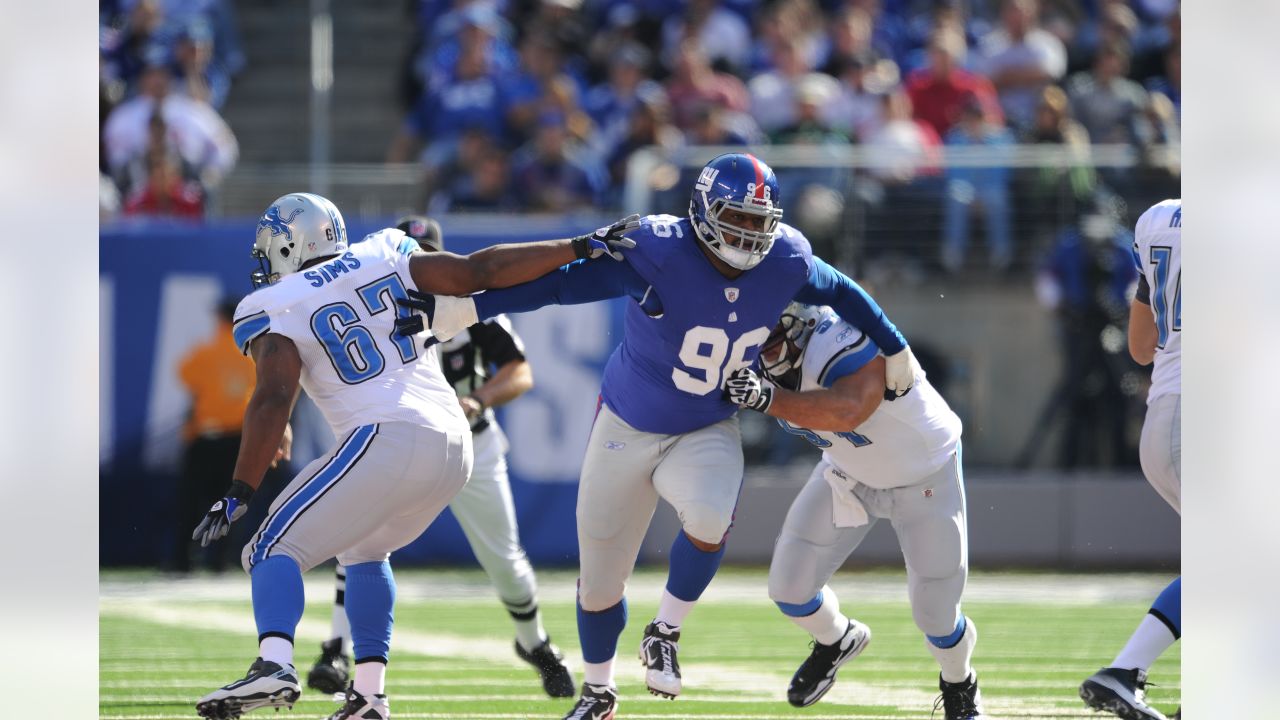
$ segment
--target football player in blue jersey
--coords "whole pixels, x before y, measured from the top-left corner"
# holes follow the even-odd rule
[[[815,256],[801,232],[781,222],[783,207],[775,172],[753,155],[734,153],[717,157],[704,167],[694,187],[688,216],[650,215],[628,236],[638,241],[621,263],[571,264],[533,282],[472,297],[478,318],[560,304],[575,304],[626,296],[625,337],[606,365],[598,410],[581,471],[577,508],[579,552],[578,628],[586,668],[582,696],[566,716],[575,720],[611,720],[619,705],[613,671],[617,640],[627,620],[625,586],[660,496],[676,509],[683,527],[671,545],[668,580],[655,618],[647,627],[639,650],[651,694],[674,699],[682,689],[677,653],[683,622],[717,571],[742,484],[744,462],[736,406],[723,396],[724,379],[752,362],[790,301],[829,306],[868,334],[886,355],[886,387],[892,398],[910,391],[917,367],[905,340],[875,302],[853,281]],[[420,295],[402,304],[428,311],[435,299]]]

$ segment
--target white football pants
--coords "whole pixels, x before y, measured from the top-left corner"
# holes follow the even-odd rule
[[[901,488],[876,489],[854,482],[852,492],[866,508],[870,521],[858,527],[837,527],[833,518],[833,488],[823,476],[830,465],[824,456],[790,507],[774,549],[769,576],[769,595],[773,601],[800,605],[814,598],[880,518],[888,518],[899,540],[907,568],[909,597],[916,626],[927,635],[944,636],[952,634],[960,618],[960,602],[967,578],[967,534],[965,499],[959,458],[955,454],[945,466],[917,484]]]
[[[1145,418],[1140,441],[1140,462],[1145,476],[1162,498],[1180,514],[1181,485],[1180,480],[1180,454],[1181,438],[1180,415],[1180,393],[1158,397],[1149,404]]]
[[[262,524],[242,552],[242,563],[246,571],[267,557],[281,554],[293,558],[304,572],[334,556],[343,565],[382,561],[421,534],[466,483],[472,464],[471,433],[450,434],[404,422],[385,422],[356,428],[327,453],[308,464],[276,498]]]
[[[580,560],[579,599],[583,610],[600,611],[615,605],[622,597],[659,497],[673,506],[687,535],[707,543],[721,543],[730,527],[742,483],[744,462],[737,416],[685,434],[669,435],[637,431],[602,404],[592,429],[581,472],[576,513]]]

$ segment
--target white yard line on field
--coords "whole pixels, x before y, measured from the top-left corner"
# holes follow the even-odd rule
[[[136,619],[168,626],[234,633],[252,636],[256,633],[250,614],[221,608],[175,605],[161,601],[105,596],[100,603],[101,614]],[[776,672],[751,671],[722,665],[695,664],[683,666],[686,688],[726,696],[724,700],[785,702],[785,688],[791,672],[791,668],[781,668]],[[509,641],[396,628],[394,643],[396,649],[423,656],[478,661],[511,667],[528,668],[512,653]],[[928,709],[932,707],[935,695],[924,682],[915,688],[842,677],[824,699],[824,704]],[[986,696],[988,708],[1004,717],[1051,718],[1088,717],[1085,711],[1063,711],[1052,707],[1047,698],[997,698]],[[631,656],[630,649],[620,648],[616,672],[621,681],[633,683],[644,682],[640,663]],[[328,622],[303,619],[298,628],[298,635],[319,639],[328,636]],[[762,716],[715,715],[700,718],[734,720],[739,717],[762,720]],[[443,715],[397,713],[397,718],[435,718]],[[526,715],[475,715],[476,718],[522,718]],[[575,658],[568,661],[577,676],[581,677],[581,663]],[[679,715],[645,717],[686,717]]]
[[[1169,583],[1170,574],[1127,573],[1098,575],[977,573],[970,576],[965,592],[965,602],[1070,605],[1091,605],[1122,602],[1147,603]],[[159,575],[141,578],[106,574],[100,584],[101,599],[129,598],[182,601],[245,601],[249,596],[248,576],[238,572],[223,576],[170,577]],[[398,596],[406,600],[474,601],[478,597],[493,597],[487,577],[481,571],[410,571],[397,572]],[[838,572],[830,584],[846,602],[907,602],[905,573],[877,572]],[[701,598],[707,602],[730,602],[770,605],[763,574],[720,573]],[[541,602],[575,602],[576,572],[561,570],[539,570],[539,593]],[[650,571],[639,572],[628,582],[628,595],[637,601],[657,600],[666,582],[665,573]],[[307,601],[327,604],[333,595],[332,576],[323,569],[308,574]]]

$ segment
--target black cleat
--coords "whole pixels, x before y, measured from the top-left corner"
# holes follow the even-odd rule
[[[614,720],[617,711],[618,701],[616,689],[606,685],[596,685],[584,683],[581,696],[577,702],[563,720]]]
[[[1163,714],[1147,705],[1145,701],[1146,672],[1139,669],[1124,669],[1108,667],[1102,669],[1084,681],[1079,689],[1079,695],[1088,707],[1098,711],[1105,711],[1125,720],[1167,720]]]
[[[350,658],[342,652],[342,638],[334,638],[321,644],[321,655],[309,672],[307,679],[308,687],[330,695],[345,692],[349,680]]]
[[[646,684],[649,691],[656,696],[673,699],[681,692],[682,682],[677,655],[680,632],[659,621],[655,620],[646,627],[639,653],[641,661],[646,667]]]
[[[212,720],[232,720],[247,712],[264,707],[292,707],[301,695],[295,669],[290,665],[282,665],[257,658],[244,677],[204,696],[196,705],[197,713],[202,717]]]
[[[871,636],[869,627],[850,619],[844,635],[832,645],[825,645],[815,642],[811,643],[813,650],[793,676],[787,691],[788,702],[795,707],[806,707],[819,701],[833,685],[837,671],[845,663],[862,653],[869,643]]]
[[[551,697],[573,697],[575,692],[573,677],[565,664],[563,653],[548,639],[532,650],[526,651],[517,640],[515,650],[518,657],[534,666],[541,678],[544,691]]]
[[[976,673],[971,672],[970,677],[965,681],[957,683],[948,683],[940,677],[940,684],[941,696],[936,700],[933,710],[934,714],[941,708],[944,712],[944,720],[968,720],[985,717],[981,704],[981,698],[976,679]]]

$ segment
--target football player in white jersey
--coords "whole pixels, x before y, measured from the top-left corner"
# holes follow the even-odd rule
[[[724,389],[734,403],[775,416],[784,429],[803,437],[824,451],[821,459],[789,509],[774,550],[769,577],[769,594],[781,611],[813,637],[813,650],[792,677],[787,693],[789,703],[800,708],[818,702],[833,685],[838,668],[863,652],[872,637],[869,627],[840,613],[839,601],[827,582],[880,518],[891,521],[906,561],[909,598],[915,623],[924,635],[924,645],[940,664],[940,705],[947,720],[967,720],[984,717],[975,673],[970,663],[977,637],[975,623],[961,612],[961,597],[967,578],[967,528],[960,445],[961,422],[917,366],[915,384],[908,394],[885,402],[884,358],[869,337],[828,309],[791,303],[760,352],[761,374],[747,367],[731,375]]]
[[[1141,365],[1154,364],[1147,411],[1140,440],[1140,460],[1143,472],[1158,494],[1180,515],[1180,419],[1181,289],[1180,285],[1181,199],[1172,199],[1154,205],[1139,218],[1135,228],[1134,253],[1140,275],[1138,289],[1131,304],[1128,337],[1131,356]],[[1159,596],[1115,660],[1083,682],[1078,692],[1089,708],[1108,712],[1126,720],[1165,720],[1165,716],[1145,702],[1146,673],[1158,657],[1181,637],[1180,575]]]
[[[448,506],[463,530],[470,546],[516,626],[515,653],[538,671],[545,692],[552,697],[572,697],[576,689],[562,652],[552,643],[542,623],[537,596],[537,579],[519,537],[506,460],[507,440],[492,409],[512,401],[533,387],[533,370],[525,358],[523,343],[505,316],[501,315],[477,324],[438,345],[443,372],[458,394],[458,400],[471,425],[474,459],[470,480]],[[338,564],[331,637],[321,645],[321,655],[308,674],[307,686],[328,693],[342,692],[349,678],[351,631],[345,608],[346,569]],[[444,251],[444,237],[438,222],[425,216],[413,215],[401,219],[396,226],[428,252]]]
[[[250,578],[260,654],[243,678],[210,693],[196,704],[197,713],[206,718],[235,718],[254,708],[292,706],[301,693],[293,660],[293,637],[304,608],[302,573],[334,556],[348,569],[346,607],[354,642],[356,675],[343,704],[329,720],[389,718],[385,686],[395,588],[388,555],[417,537],[465,484],[473,464],[470,426],[440,368],[436,350],[395,334],[396,318],[409,316],[395,301],[426,293],[465,294],[529,281],[578,258],[621,257],[620,248],[635,246],[621,234],[639,224],[629,219],[576,239],[497,246],[466,256],[420,252],[416,242],[397,229],[382,230],[349,247],[342,215],[329,200],[309,193],[293,193],[277,199],[258,221],[253,253],[261,268],[252,275],[259,289],[240,302],[232,329],[237,346],[256,361],[256,385],[245,412],[241,445],[232,482],[224,498],[213,505],[192,536],[204,545],[222,537],[244,513],[268,466],[275,458],[300,386],[305,389],[340,440],[336,447],[304,468],[273,502],[267,516],[241,555]],[[424,318],[427,329],[444,339],[476,322],[448,300],[440,300]]]

